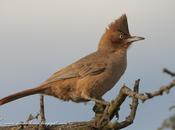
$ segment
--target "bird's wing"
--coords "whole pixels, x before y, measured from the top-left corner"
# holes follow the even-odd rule
[[[82,78],[89,75],[96,75],[101,73],[105,71],[107,64],[104,63],[104,57],[98,57],[101,55],[97,53],[92,53],[92,54],[87,56],[72,64],[67,67],[62,69],[59,71],[55,73],[47,80],[46,81],[45,83],[47,84],[53,82],[55,82],[59,80],[63,80],[73,78],[79,77]]]

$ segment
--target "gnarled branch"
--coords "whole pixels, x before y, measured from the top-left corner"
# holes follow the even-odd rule
[[[111,101],[109,106],[103,107],[105,106],[101,106],[102,108],[101,112],[96,113],[97,116],[92,120],[83,122],[78,122],[56,125],[58,124],[52,125],[43,125],[45,126],[41,129],[52,130],[100,130],[116,130],[124,128],[132,124],[135,118],[136,113],[138,105],[138,100],[144,101],[148,100],[157,96],[160,96],[164,94],[164,92],[169,92],[174,86],[175,88],[175,80],[173,80],[167,85],[160,87],[160,89],[156,91],[147,93],[139,93],[139,84],[140,80],[139,79],[135,81],[134,89],[133,90],[129,88],[125,85],[121,88],[118,95],[115,99]],[[116,115],[118,118],[118,113],[120,109],[120,107],[127,97],[132,97],[132,102],[130,106],[131,111],[124,121],[119,122],[118,120],[112,121],[115,117]],[[0,126],[0,130],[8,130],[12,128],[15,130],[33,130],[41,128],[41,126],[42,125],[34,124],[20,124],[20,125],[1,127]],[[169,71],[165,70],[163,71],[170,75],[174,76],[172,72],[168,70]],[[39,107],[43,108],[43,97],[41,97],[41,106]],[[44,114],[44,109],[41,109],[41,115]],[[44,120],[44,116],[42,116],[43,118]]]

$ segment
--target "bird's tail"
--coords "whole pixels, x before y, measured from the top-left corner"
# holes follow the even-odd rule
[[[41,92],[47,88],[44,87],[38,87],[34,88],[22,91],[8,96],[1,99],[0,100],[0,106],[7,103],[18,99],[23,97],[35,94],[39,93],[43,93]]]

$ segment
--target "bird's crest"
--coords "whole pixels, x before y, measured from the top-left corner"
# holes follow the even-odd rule
[[[121,31],[126,34],[129,34],[129,32],[127,18],[126,14],[123,14],[122,16],[117,19],[109,25],[107,30],[113,31],[113,32],[117,31]]]

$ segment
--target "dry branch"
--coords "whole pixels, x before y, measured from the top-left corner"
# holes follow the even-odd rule
[[[44,95],[40,95],[40,117],[41,117],[40,121],[39,130],[45,130],[45,125],[44,125],[46,121],[45,117],[44,106]]]
[[[152,92],[148,92],[140,94],[135,92],[131,91],[131,89],[130,89],[126,86],[125,85],[123,90],[125,94],[126,93],[129,97],[134,97],[139,99],[143,101],[143,102],[156,96],[160,96],[164,94],[164,92],[169,93],[170,89],[172,89],[175,85],[175,80],[174,80],[167,85],[160,87],[160,89],[156,91]]]
[[[173,77],[175,77],[175,73],[173,72],[168,69],[164,68],[163,71],[163,72],[168,74]]]
[[[12,126],[4,127],[0,127],[0,130],[27,130],[34,130],[38,129],[47,130],[118,130],[126,127],[132,124],[134,120],[136,113],[138,105],[138,100],[145,101],[154,97],[163,95],[165,91],[166,92],[169,92],[175,85],[175,80],[174,80],[167,85],[163,86],[158,90],[153,92],[140,94],[139,91],[139,84],[140,80],[139,79],[135,81],[134,88],[133,90],[129,88],[125,85],[121,88],[118,95],[114,100],[109,103],[111,104],[105,107],[103,106],[97,106],[99,107],[103,107],[101,112],[96,112],[96,117],[92,120],[84,122],[77,122],[65,124],[46,125],[42,124],[42,121],[45,122],[44,111],[44,107],[43,96],[41,96],[40,101],[40,115],[42,119],[41,122],[42,126],[37,124],[23,124]],[[130,106],[131,111],[124,121],[119,122],[118,120],[112,122],[116,115],[117,116],[120,109],[120,107],[127,97],[132,97],[132,102]],[[165,70],[163,71],[172,76],[173,73],[168,70],[169,71]],[[99,108],[97,109],[101,109],[101,108]]]

